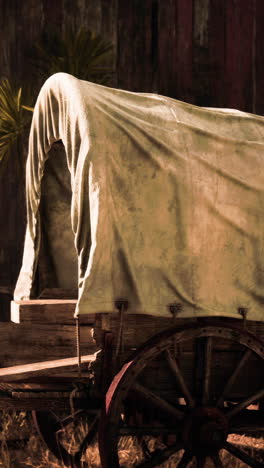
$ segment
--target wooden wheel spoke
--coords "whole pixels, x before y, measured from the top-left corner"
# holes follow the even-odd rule
[[[202,457],[202,456],[200,457],[196,457],[197,463],[197,468],[203,468],[205,467],[206,457]]]
[[[245,365],[252,353],[251,349],[247,349],[233,371],[232,375],[229,378],[225,386],[221,395],[220,395],[216,404],[216,406],[220,406],[223,404],[224,400],[225,397],[232,388],[234,383],[242,369],[244,365]]]
[[[153,468],[159,465],[167,460],[174,454],[181,449],[182,449],[182,444],[179,442],[175,444],[162,450],[157,450],[151,453],[151,458],[148,460],[142,463],[135,465],[135,468]]]
[[[204,379],[203,396],[202,401],[204,405],[208,403],[209,399],[210,385],[211,369],[212,349],[212,337],[207,337],[206,339],[205,348],[205,352],[204,373]]]
[[[151,391],[142,385],[141,384],[137,384],[135,383],[132,388],[137,393],[146,400],[152,405],[158,408],[172,417],[177,419],[178,420],[182,420],[184,416],[184,413],[180,410],[173,406],[155,393]]]
[[[230,410],[226,413],[226,417],[229,419],[240,412],[248,406],[253,403],[260,399],[264,396],[264,388],[249,397],[240,403],[235,406]]]
[[[189,407],[192,408],[196,405],[193,398],[188,388],[184,378],[178,364],[176,359],[174,358],[169,350],[167,350],[166,353],[166,358],[170,368],[177,380],[179,386],[182,392],[183,392],[184,398]]]
[[[214,464],[215,467],[218,468],[224,468],[224,466],[219,455],[220,454],[215,454],[217,455],[212,455],[211,458],[213,460]]]
[[[186,468],[191,461],[192,461],[193,455],[186,451],[185,451],[180,461],[177,466],[177,468]]]
[[[200,401],[204,405],[208,404],[210,396],[210,385],[211,371],[212,349],[212,337],[208,336],[197,340],[196,347],[196,363],[195,367],[196,375],[196,384],[197,390],[196,392]]]
[[[254,459],[252,457],[242,450],[234,445],[228,442],[225,442],[224,447],[226,450],[237,458],[250,466],[250,467],[255,468],[259,468],[263,467],[263,463],[261,463]]]

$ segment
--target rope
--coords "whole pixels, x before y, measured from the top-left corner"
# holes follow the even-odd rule
[[[82,379],[81,360],[81,350],[80,329],[80,321],[79,317],[76,317],[76,325],[75,329],[76,335],[76,352],[77,356],[78,374],[78,379],[80,380],[75,380],[74,385],[74,387],[70,394],[69,403],[70,403],[71,413],[74,421],[75,410],[74,405],[74,399],[80,391],[81,392],[85,392],[85,393],[89,391],[88,388],[86,380]]]
[[[169,304],[169,310],[172,315],[173,319],[174,325],[176,325],[177,319],[178,314],[182,311],[182,304],[178,303],[174,303],[176,304]],[[176,339],[174,337],[174,354],[176,355],[180,355],[181,353],[180,343],[176,343]]]
[[[124,318],[125,304],[123,303],[121,303],[120,307],[119,320],[119,324],[117,340],[116,348],[115,353],[115,359],[118,356],[120,351],[122,352],[123,350],[123,334],[124,322]]]
[[[80,322],[79,317],[76,317],[76,346],[77,354],[78,372],[78,376],[80,379],[82,375],[81,372],[81,358],[80,341]]]

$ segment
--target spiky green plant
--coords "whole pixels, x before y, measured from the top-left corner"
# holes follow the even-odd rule
[[[33,110],[32,108],[24,106],[21,101],[22,91],[21,87],[17,89],[12,87],[8,79],[2,79],[0,82],[0,163],[2,167],[3,161],[7,160],[11,150],[18,139],[24,132],[28,126],[31,118],[29,111]]]
[[[57,72],[66,72],[80,79],[99,83],[106,84],[113,72],[112,68],[109,64],[111,61],[111,54],[113,50],[113,46],[111,42],[105,40],[100,36],[93,33],[83,27],[77,30],[72,26],[68,26],[62,35],[58,30],[51,27],[45,31],[40,42],[34,48],[31,58],[31,62],[40,77],[44,79]]]
[[[44,80],[56,72],[65,72],[71,74],[80,79],[106,84],[111,76],[112,72],[111,61],[111,53],[113,49],[112,43],[103,39],[82,27],[76,31],[72,26],[68,26],[62,36],[58,29],[51,28],[44,33],[41,41],[36,45],[31,53],[31,61],[38,75]],[[22,91],[21,87],[17,89],[11,86],[10,82],[6,79],[0,80],[0,170],[2,170],[7,161],[13,147],[24,134],[30,122],[32,108],[23,105],[21,101]]]

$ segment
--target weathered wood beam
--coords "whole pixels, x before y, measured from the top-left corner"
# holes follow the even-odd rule
[[[11,320],[15,323],[22,323],[26,322],[35,323],[56,323],[73,325],[75,323],[74,314],[77,300],[71,299],[64,300],[62,299],[40,299],[36,300],[11,301]],[[92,326],[95,320],[95,314],[89,314],[80,316],[80,323],[83,324]]]
[[[34,323],[32,324],[28,322],[17,324],[10,322],[0,323],[1,346],[0,353],[0,367],[7,367],[15,365],[30,364],[28,363],[53,360],[76,356],[76,329],[75,325],[64,325],[60,323]],[[92,328],[84,325],[81,329],[81,354],[86,355],[94,353],[99,348],[94,341]]]
[[[14,381],[19,379],[28,378],[33,376],[46,375],[52,374],[63,371],[69,371],[77,369],[78,361],[76,357],[72,357],[74,358],[70,358],[48,361],[40,362],[29,364],[8,367],[0,369],[0,380],[3,382]],[[96,360],[96,354],[91,355],[81,356],[81,363],[83,367],[87,369],[87,365]]]

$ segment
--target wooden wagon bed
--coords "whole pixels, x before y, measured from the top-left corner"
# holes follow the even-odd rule
[[[226,424],[230,433],[264,432],[263,413],[261,407],[264,396],[263,379],[264,371],[264,323],[224,318],[177,319],[175,315],[170,318],[142,315],[124,314],[121,321],[120,313],[87,315],[81,318],[80,329],[81,365],[79,369],[76,354],[76,325],[73,316],[76,300],[44,299],[39,300],[13,302],[11,312],[12,323],[4,323],[0,325],[4,342],[0,356],[0,409],[31,410],[38,430],[52,452],[66,464],[79,468],[84,445],[92,441],[97,431],[99,422],[100,453],[103,467],[119,467],[116,457],[118,450],[117,442],[120,437],[148,436],[157,437],[161,430],[166,441],[166,435],[180,427],[184,427],[183,434],[185,455],[193,451],[198,461],[213,450],[214,465],[219,467],[219,448],[225,449],[250,466],[260,468],[262,463],[226,440]],[[92,423],[85,439],[75,454],[71,455],[57,440],[57,430],[84,416]],[[198,446],[193,446],[193,425],[198,424],[201,437],[204,429],[200,425],[201,416],[205,425],[221,434],[222,441],[216,444],[206,437],[201,454]],[[160,460],[167,459],[171,450],[178,450],[177,445],[163,449],[162,456],[154,451],[149,454],[152,467],[157,466]],[[129,423],[122,424],[125,400],[130,408],[127,414],[140,414],[139,424],[135,418]],[[184,417],[186,406],[191,410],[192,422]],[[252,403],[257,404],[257,412],[247,409]],[[167,422],[164,427],[164,414]]]

